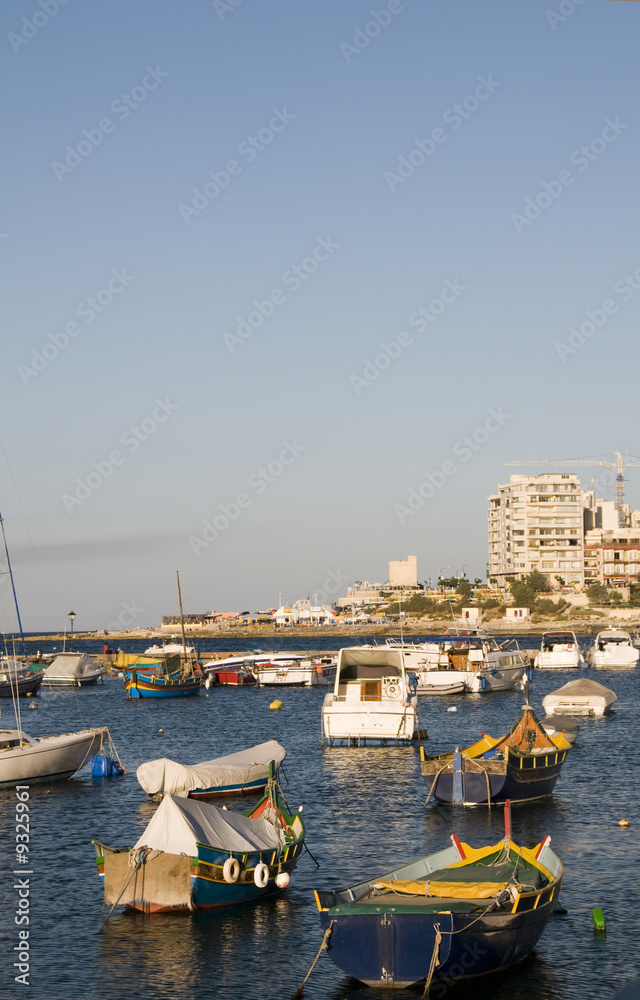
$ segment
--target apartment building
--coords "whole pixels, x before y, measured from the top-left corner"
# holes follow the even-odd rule
[[[633,527],[621,528],[588,530],[585,535],[584,557],[585,561],[585,583],[589,585],[595,582],[600,582],[611,588],[632,587],[640,578],[640,529],[637,525]]]
[[[579,478],[575,474],[545,473],[536,476],[512,475],[508,484],[500,485],[497,494],[489,497],[488,525],[489,547],[488,576],[505,585],[511,580],[522,578],[534,570],[541,572],[555,585],[557,576],[567,584],[584,585],[584,538],[582,493]]]

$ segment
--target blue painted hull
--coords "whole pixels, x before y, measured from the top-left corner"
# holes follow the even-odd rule
[[[127,698],[156,698],[179,697],[198,694],[201,687],[201,678],[197,676],[184,678],[179,674],[166,676],[155,671],[144,672],[140,670],[126,672],[124,682]]]
[[[324,930],[334,921],[327,945],[327,956],[344,972],[371,986],[405,987],[422,982],[427,978],[434,950],[437,923],[443,936],[439,946],[437,965],[434,981],[469,979],[503,970],[523,960],[533,951],[553,910],[554,903],[549,902],[534,909],[515,914],[501,912],[488,914],[477,921],[477,914],[445,913],[389,913],[338,915],[334,912],[321,911],[321,924]]]

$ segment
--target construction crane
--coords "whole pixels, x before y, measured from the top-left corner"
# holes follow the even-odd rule
[[[608,468],[617,467],[616,486],[616,506],[618,513],[618,527],[625,527],[624,504],[624,467],[640,467],[640,462],[623,462],[622,453],[615,452],[617,462],[609,462],[597,460],[560,460],[556,461],[546,460],[522,461],[513,461],[502,463],[506,466],[527,466],[532,467],[553,465],[554,466],[575,467],[598,466]]]

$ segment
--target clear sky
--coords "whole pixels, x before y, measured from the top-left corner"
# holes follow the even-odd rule
[[[175,571],[179,569],[186,611],[263,608],[317,592],[330,599],[355,579],[385,580],[388,560],[417,554],[420,580],[461,572],[485,576],[487,496],[514,471],[501,464],[512,459],[609,457],[615,449],[636,456],[635,373],[640,301],[638,59],[640,3],[617,0],[396,0],[262,0],[91,0],[4,0],[0,12],[3,188],[0,213],[3,355],[1,501],[25,629],[61,629],[73,607],[78,629],[150,624],[177,610]],[[640,507],[640,469],[630,468],[626,499]],[[585,486],[603,470],[580,469]],[[5,577],[2,618],[11,618]]]

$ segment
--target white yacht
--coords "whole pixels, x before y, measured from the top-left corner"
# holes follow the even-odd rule
[[[591,666],[598,668],[635,667],[640,657],[640,650],[633,645],[630,635],[622,629],[610,629],[601,631],[596,637],[594,643],[587,653],[587,660]]]
[[[540,669],[576,669],[584,665],[584,659],[578,642],[575,633],[571,631],[549,631],[542,634],[541,647],[534,661],[534,667]]]
[[[354,647],[342,648],[339,652],[334,692],[326,694],[322,708],[322,727],[324,739],[331,745],[336,742],[364,744],[371,742],[408,742],[418,734],[417,698],[411,693],[409,678],[402,649]]]

